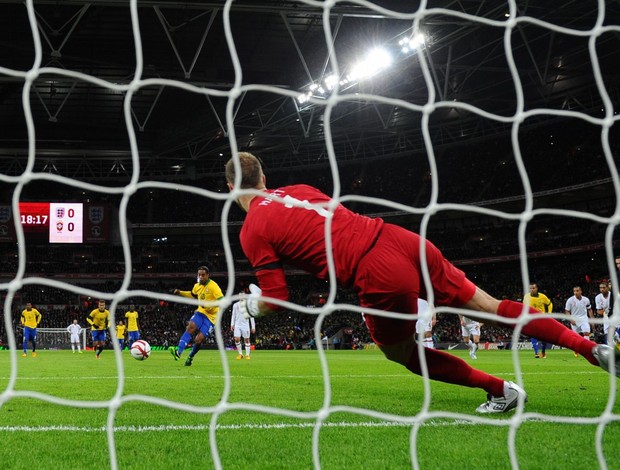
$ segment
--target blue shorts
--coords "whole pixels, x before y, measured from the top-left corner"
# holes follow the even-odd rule
[[[212,331],[214,326],[212,322],[208,318],[207,316],[197,311],[196,311],[190,319],[190,323],[191,322],[195,323],[200,332],[207,338]]]
[[[104,342],[106,338],[105,330],[92,330],[91,333],[93,342]]]
[[[128,341],[130,342],[134,342],[140,339],[140,335],[139,331],[132,331],[128,332]]]
[[[36,328],[24,327],[24,342],[36,340],[36,336],[37,332]]]

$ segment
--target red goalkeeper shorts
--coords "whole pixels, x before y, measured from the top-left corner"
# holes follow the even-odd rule
[[[360,299],[361,306],[383,311],[406,314],[417,314],[417,298],[429,299],[422,277],[422,259],[420,251],[420,236],[403,228],[389,224],[385,224],[375,244],[359,265],[355,276],[354,287]],[[464,272],[457,268],[444,258],[439,249],[427,240],[425,240],[426,258],[435,305],[442,306],[460,307],[469,301],[475,293],[476,286],[466,278]],[[388,318],[375,314],[364,314],[365,320],[374,341],[380,345],[394,344],[415,335],[415,320]]]

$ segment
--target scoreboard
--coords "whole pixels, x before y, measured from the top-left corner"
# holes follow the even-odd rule
[[[100,243],[107,241],[110,211],[106,205],[77,203],[49,202],[19,202],[19,219],[26,239],[38,243],[63,243],[67,244]],[[14,218],[11,204],[0,205],[0,242],[16,242]]]
[[[26,236],[30,233],[48,233],[48,243],[83,243],[83,203],[42,203],[38,202],[32,203],[27,203],[19,203],[20,215],[20,221]]]

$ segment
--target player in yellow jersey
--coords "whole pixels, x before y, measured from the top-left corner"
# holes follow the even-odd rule
[[[119,320],[116,327],[116,338],[118,342],[120,350],[122,351],[124,347],[125,341],[125,335],[126,327],[123,321],[124,320]]]
[[[36,348],[36,339],[37,327],[40,322],[42,317],[40,312],[35,308],[33,308],[31,303],[26,303],[26,307],[22,312],[20,322],[24,328],[23,347],[23,357],[27,357],[27,344],[29,340],[32,344],[32,356],[37,357]]]
[[[140,339],[139,325],[138,322],[139,313],[135,308],[135,304],[130,304],[129,310],[125,313],[125,317],[127,320],[127,330],[128,334],[127,345],[130,350],[132,345],[136,341]]]
[[[106,304],[105,300],[98,300],[98,308],[93,310],[87,318],[87,322],[91,325],[91,332],[93,343],[93,347],[96,351],[96,359],[99,359],[102,351],[105,345],[106,334],[106,330],[109,326],[110,314],[106,308]]]
[[[188,298],[194,298],[199,300],[200,304],[189,321],[186,331],[180,339],[177,349],[171,348],[170,350],[175,360],[179,360],[181,355],[194,335],[194,344],[188,358],[185,363],[185,366],[192,366],[193,357],[199,350],[202,343],[205,339],[212,331],[217,320],[219,309],[218,305],[208,305],[207,302],[214,302],[222,298],[223,294],[218,284],[209,278],[209,269],[205,266],[199,266],[197,274],[197,281],[194,285],[191,291],[182,291],[178,289],[171,290],[172,294],[182,296]]]
[[[542,313],[551,313],[554,305],[546,295],[539,292],[539,286],[535,283],[531,283],[529,286],[529,293],[524,295],[523,303]],[[543,341],[539,343],[537,339],[531,336],[532,345],[535,353],[535,358],[546,358],[547,343]],[[540,343],[541,349],[541,353],[540,355],[538,347]]]

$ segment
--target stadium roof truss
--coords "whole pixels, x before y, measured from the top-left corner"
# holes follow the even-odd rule
[[[504,27],[465,18],[463,13],[494,21],[508,21],[507,2],[431,0],[417,30],[412,15],[420,5],[414,1],[376,1],[377,6],[410,15],[406,17],[348,2],[340,2],[327,12],[299,1],[233,1],[229,20],[242,72],[243,85],[269,85],[273,90],[246,88],[234,102],[234,130],[239,148],[256,151],[273,169],[326,164],[325,103],[319,95],[304,104],[295,98],[333,73],[335,57],[342,76],[353,61],[371,47],[383,46],[394,53],[393,67],[369,79],[345,86],[339,92],[346,97],[331,109],[330,129],[338,162],[383,159],[426,152],[422,135],[422,114],[394,101],[424,106],[430,97],[421,59],[426,63],[436,102],[444,102],[430,115],[429,132],[434,146],[448,146],[475,139],[485,140],[509,131],[510,125],[448,103],[466,102],[486,112],[509,118],[515,114],[517,93],[504,46]],[[137,135],[142,179],[190,179],[220,173],[230,151],[226,114],[227,98],[221,94],[231,89],[237,77],[224,32],[224,2],[182,2],[144,0],[137,2],[144,64],[142,79],[169,79],[213,93],[194,93],[181,86],[144,84],[131,97],[131,123]],[[128,180],[133,167],[123,107],[127,93],[70,75],[46,71],[37,76],[28,96],[36,131],[36,170],[83,180]],[[115,84],[130,84],[136,75],[136,56],[128,1],[56,1],[34,1],[34,8],[42,49],[42,67],[76,71]],[[604,116],[603,101],[596,85],[587,36],[558,31],[530,22],[517,22],[511,34],[512,56],[517,66],[526,109],[541,108],[578,111],[599,118]],[[25,171],[29,140],[22,106],[25,77],[0,72],[0,173],[15,176]],[[25,73],[36,60],[26,8],[21,0],[0,0],[0,67]],[[560,9],[553,2],[516,1],[519,15],[578,31],[593,29],[598,15],[598,1],[565,1]],[[618,106],[619,29],[604,31],[596,37],[596,54],[610,99]],[[397,42],[415,32],[425,34],[424,46],[408,54],[401,53]],[[607,0],[604,25],[620,25],[620,3]],[[532,116],[524,125],[548,124],[550,116]],[[366,98],[370,95],[382,95],[393,101]]]

